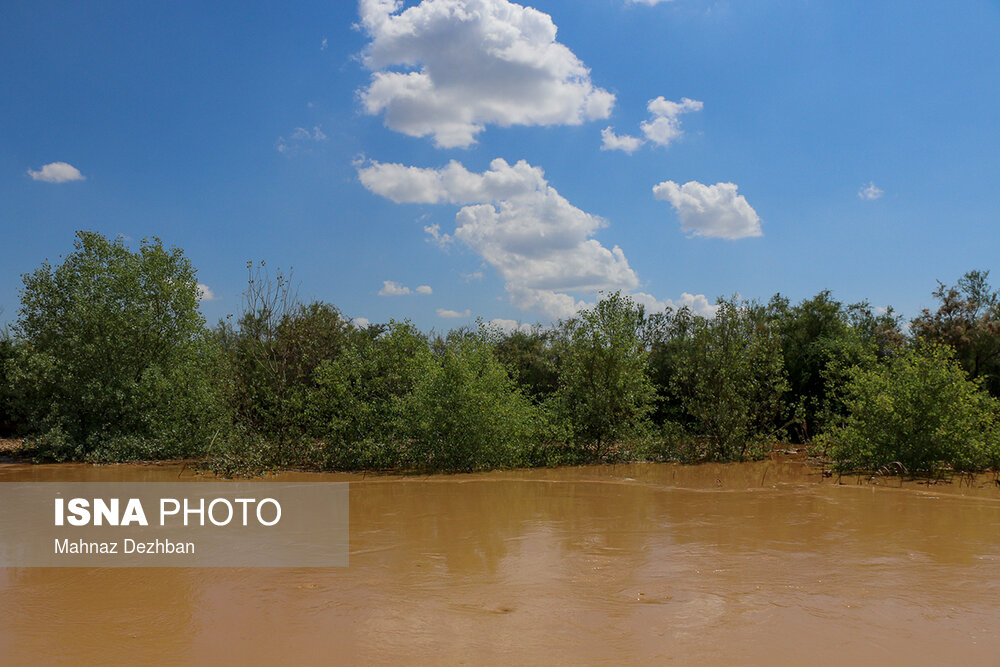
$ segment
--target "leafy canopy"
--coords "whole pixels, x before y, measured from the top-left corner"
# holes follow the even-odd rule
[[[198,290],[194,270],[179,248],[165,249],[158,239],[142,241],[139,251],[130,251],[121,238],[111,241],[95,232],[78,232],[73,251],[56,268],[46,262],[31,274],[24,275],[19,316],[14,331],[23,342],[9,367],[29,433],[58,458],[151,458],[190,454],[204,444],[215,401],[205,368],[214,355],[204,336],[204,321],[198,310]]]

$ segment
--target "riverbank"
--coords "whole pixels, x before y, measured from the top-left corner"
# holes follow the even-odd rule
[[[779,443],[764,459],[756,461],[719,463],[661,463],[639,462],[501,470],[472,473],[425,473],[390,471],[365,471],[351,472],[292,470],[278,471],[254,478],[260,481],[304,481],[321,479],[335,481],[374,481],[507,479],[525,474],[559,477],[561,470],[602,478],[609,473],[640,484],[649,481],[681,489],[745,490],[797,484],[903,490],[941,495],[966,496],[1000,500],[1000,476],[993,471],[973,474],[948,472],[933,476],[912,476],[893,469],[840,474],[832,470],[828,461],[810,455],[805,447]],[[136,477],[149,481],[204,481],[221,479],[195,460],[180,460],[100,464],[78,463],[34,463],[20,453],[20,440],[0,440],[0,481],[75,481],[119,481]]]

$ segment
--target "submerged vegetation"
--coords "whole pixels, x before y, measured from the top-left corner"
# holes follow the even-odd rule
[[[894,466],[913,472],[996,468],[1000,462],[1000,302],[985,272],[969,272],[955,287],[937,286],[938,310],[923,310],[905,333],[900,316],[862,304],[844,305],[825,291],[794,306],[779,294],[766,304],[721,298],[711,318],[685,308],[650,314],[622,293],[607,294],[596,305],[552,326],[503,331],[485,324],[431,336],[404,322],[358,326],[329,303],[300,303],[285,277],[251,264],[242,313],[209,329],[199,312],[195,271],[179,249],[165,249],[158,240],[144,241],[136,252],[94,233],[80,232],[73,251],[56,268],[46,263],[25,277],[17,323],[0,336],[0,431],[24,435],[27,448],[40,460],[114,461],[198,457],[225,474],[242,474],[283,467],[352,470],[464,470],[622,460],[739,460],[761,456],[773,442],[809,443],[842,470]]]

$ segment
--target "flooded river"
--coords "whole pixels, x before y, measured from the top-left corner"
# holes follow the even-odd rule
[[[1000,664],[1000,492],[991,478],[931,486],[889,480],[827,479],[801,461],[777,459],[753,464],[684,466],[650,464],[425,477],[284,474],[280,480],[350,481],[351,566],[331,569],[0,568],[0,661],[4,664],[760,664]],[[172,481],[199,478],[180,466],[35,466],[0,463],[0,481]]]

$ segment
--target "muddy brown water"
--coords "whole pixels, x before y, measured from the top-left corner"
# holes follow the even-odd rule
[[[280,480],[351,481],[351,566],[325,569],[0,568],[0,661],[4,664],[794,664],[1000,664],[1000,491],[991,476],[936,485],[902,484],[898,479],[823,478],[816,468],[782,457],[752,464],[687,466],[650,464],[425,477],[284,474]],[[180,466],[109,466],[0,464],[0,481],[171,481],[199,478]]]

